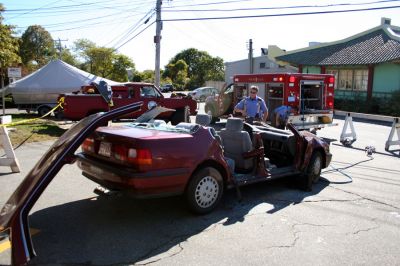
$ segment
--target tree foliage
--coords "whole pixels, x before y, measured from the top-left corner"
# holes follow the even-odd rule
[[[99,47],[94,43],[89,40],[85,39],[79,39],[74,44],[74,50],[82,61],[80,65],[80,68],[93,74],[106,78],[121,82],[128,81],[127,69],[131,69],[135,72],[135,65],[133,61],[128,57],[124,55],[116,53],[114,49],[105,47]]]
[[[54,46],[54,42],[49,32],[39,25],[33,25],[28,27],[21,37],[20,54],[22,61],[26,66],[32,63],[37,64],[39,68],[47,63],[56,56],[56,50]]]
[[[14,66],[21,61],[20,57],[18,53],[19,44],[18,43],[18,39],[12,36],[13,32],[13,27],[8,25],[3,25],[3,18],[1,12],[4,11],[2,4],[0,4],[0,61],[0,73],[2,80],[5,76],[6,70],[9,67]]]
[[[186,62],[184,60],[180,59],[174,63],[171,63],[167,65],[166,70],[163,74],[163,78],[169,77],[177,89],[183,89],[188,81],[187,74],[188,76],[188,66]]]
[[[219,57],[214,57],[210,56],[207,52],[198,50],[194,48],[190,48],[180,52],[171,59],[166,67],[166,70],[164,76],[168,76],[174,81],[173,75],[176,74],[177,63],[181,60],[186,63],[187,67],[187,76],[188,80],[186,84],[185,82],[187,88],[192,88],[199,87],[204,85],[205,81],[210,80],[215,80],[219,81],[224,79],[224,66],[223,59]],[[178,66],[182,64],[183,63],[179,63]]]

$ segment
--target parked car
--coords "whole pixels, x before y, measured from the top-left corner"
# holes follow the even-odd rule
[[[203,102],[205,101],[207,97],[212,96],[214,96],[220,92],[215,88],[213,87],[200,87],[188,93],[192,98],[198,101]]]
[[[175,90],[173,85],[171,84],[165,84],[163,85],[162,85],[160,89],[162,93],[163,92],[173,92]]]
[[[318,181],[322,168],[328,167],[332,156],[329,150],[329,144],[307,131],[300,132],[290,125],[288,130],[281,130],[263,124],[253,125],[246,123],[241,118],[230,118],[225,122],[214,123],[212,127],[206,126],[210,121],[201,117],[211,118],[207,115],[197,115],[197,124],[181,123],[173,127],[160,121],[135,123],[116,127],[102,127],[84,141],[81,153],[77,155],[78,166],[86,177],[104,187],[100,191],[120,191],[134,197],[143,198],[177,195],[184,195],[191,210],[200,214],[211,212],[218,204],[225,189],[293,175],[293,182],[301,181],[308,190]]]

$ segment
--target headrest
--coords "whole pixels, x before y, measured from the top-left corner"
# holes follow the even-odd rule
[[[205,126],[208,126],[211,122],[211,116],[207,114],[197,114],[196,117],[195,123],[198,124]]]
[[[243,120],[240,118],[231,117],[227,119],[226,127],[225,125],[226,130],[235,131],[242,131],[243,127]]]
[[[181,122],[174,127],[184,129],[189,131],[189,133],[193,133],[197,131],[200,128],[199,125],[190,123],[182,122]]]

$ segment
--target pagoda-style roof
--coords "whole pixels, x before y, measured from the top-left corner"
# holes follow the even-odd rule
[[[288,62],[294,65],[319,65],[323,66],[330,65],[362,65],[375,64],[397,60],[400,60],[400,28],[385,24],[343,40],[338,41],[305,48],[289,52],[284,55],[276,57],[277,60]]]

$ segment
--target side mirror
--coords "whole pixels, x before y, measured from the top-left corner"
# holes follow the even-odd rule
[[[148,106],[148,110],[150,110],[156,107],[157,107],[157,103],[154,101],[149,101],[148,104],[147,108]]]

